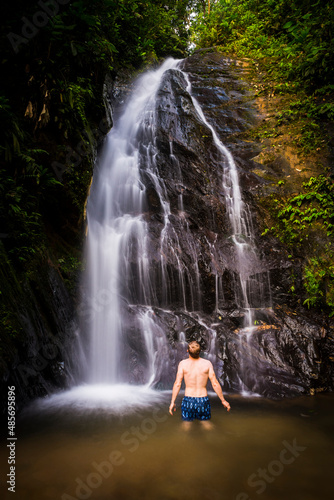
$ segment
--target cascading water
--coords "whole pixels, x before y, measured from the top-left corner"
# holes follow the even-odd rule
[[[244,311],[243,327],[239,331],[239,337],[240,351],[251,351],[251,334],[255,330],[254,323],[255,319],[254,312],[257,308],[264,308],[265,296],[270,296],[270,286],[269,273],[253,272],[261,267],[257,255],[251,216],[249,208],[242,198],[237,168],[233,156],[220,140],[215,130],[207,120],[198,101],[192,97],[195,108],[204,124],[211,130],[213,140],[221,156],[223,165],[223,187],[225,198],[226,209],[232,230],[231,236],[235,250],[235,268],[237,279],[234,289],[236,302],[239,308]],[[243,381],[244,372],[248,369],[245,365],[242,355],[239,370],[239,383],[241,392],[248,394],[248,388]],[[219,293],[219,281],[218,274],[216,274],[216,307],[218,311]],[[188,92],[191,96],[191,83],[189,78],[186,74]],[[271,308],[271,299],[267,306]]]
[[[254,233],[249,209],[242,199],[237,169],[233,156],[220,140],[215,130],[210,124],[206,118],[198,101],[193,96],[192,98],[195,108],[204,124],[211,130],[214,142],[221,155],[223,166],[223,186],[225,197],[226,208],[232,229],[232,233],[231,237],[234,244],[236,257],[235,268],[239,281],[235,288],[235,295],[238,306],[246,312],[245,316],[244,327],[249,329],[254,323],[254,318],[253,311],[256,306],[262,307],[265,302],[264,295],[264,289],[270,290],[269,276],[257,273],[254,276],[254,269],[259,268],[259,263],[256,251],[256,247],[254,239]],[[191,96],[191,84],[188,76],[186,75],[188,85],[187,90]],[[216,284],[217,294],[219,293],[218,288],[218,278]],[[218,304],[218,297],[215,302]]]
[[[140,171],[140,160],[146,157],[145,170],[159,193],[163,190],[154,170],[154,99],[162,74],[168,69],[177,66],[177,61],[170,59],[157,72],[149,72],[140,79],[132,96],[119,121],[109,133],[104,151],[97,168],[97,177],[93,184],[87,206],[88,233],[87,270],[89,289],[88,303],[95,303],[98,297],[105,301],[91,314],[89,327],[91,340],[88,380],[95,383],[100,382],[116,383],[121,381],[121,372],[122,346],[120,342],[124,327],[122,315],[121,301],[146,305],[157,305],[156,284],[152,283],[147,248],[148,229],[144,214],[147,207],[146,194]],[[154,369],[154,352],[153,339],[148,340],[147,330],[151,329],[148,311],[139,312],[139,323],[142,327],[148,353],[148,371],[147,380],[152,381]],[[160,280],[164,302],[168,294],[164,257],[161,252]],[[164,215],[164,227],[160,237],[163,248],[168,224],[169,207],[167,201],[161,195]],[[127,296],[121,293],[127,289]]]
[[[178,191],[177,206],[172,209],[165,182],[161,176],[158,163],[159,149],[156,139],[156,96],[164,74],[170,70],[176,71],[183,78],[184,92],[191,96],[191,85],[187,74],[180,70],[179,61],[168,59],[158,70],[149,72],[140,78],[120,118],[108,135],[103,152],[98,162],[87,206],[88,231],[86,280],[88,291],[85,299],[89,312],[89,329],[90,345],[87,367],[87,382],[92,383],[105,383],[112,384],[134,382],[159,387],[170,387],[174,374],[170,364],[178,362],[168,345],[166,327],[157,315],[158,308],[170,317],[174,314],[171,310],[175,305],[206,332],[208,356],[217,368],[221,365],[217,355],[215,324],[207,324],[201,315],[202,305],[201,276],[199,266],[201,255],[200,245],[190,227],[183,198],[184,182],[178,159],[173,150],[173,139],[169,143],[169,158],[173,168],[173,182]],[[263,289],[266,285],[261,275],[252,271],[259,267],[248,208],[242,200],[237,169],[231,154],[219,139],[217,134],[206,118],[197,100],[191,97],[197,120],[210,130],[223,167],[223,188],[235,252],[235,299],[240,309],[246,311],[244,325],[249,328],[253,323],[253,309],[262,306]],[[215,279],[215,312],[219,313],[219,305],[223,299],[223,283],[219,271],[219,253],[215,236],[212,242],[205,238]],[[184,334],[180,323],[176,358],[184,355]],[[158,209],[154,217],[149,206],[153,203]]]

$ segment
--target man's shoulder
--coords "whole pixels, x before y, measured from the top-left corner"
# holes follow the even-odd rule
[[[208,360],[204,358],[199,358],[197,361],[198,365],[203,367],[210,368],[212,365],[211,361]],[[179,367],[182,368],[186,368],[188,365],[192,367],[193,365],[194,364],[192,359],[188,358],[183,360],[179,363]]]
[[[179,365],[179,369],[187,369],[187,367],[191,367],[192,365],[191,361],[188,357],[187,359],[185,359],[181,361],[180,361]]]
[[[211,361],[208,360],[204,358],[200,358],[203,365],[206,364],[208,366],[212,365]]]

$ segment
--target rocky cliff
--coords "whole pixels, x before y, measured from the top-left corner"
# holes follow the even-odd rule
[[[150,257],[153,275],[158,276],[161,247],[156,243],[164,230],[170,243],[163,251],[167,264],[167,291],[157,296],[154,305],[155,322],[161,330],[167,332],[172,349],[171,359],[175,369],[180,356],[180,334],[188,340],[197,339],[206,351],[210,351],[223,387],[227,391],[247,390],[272,398],[276,398],[333,389],[333,325],[325,315],[312,315],[296,301],[296,296],[302,296],[302,281],[298,264],[292,263],[286,248],[275,238],[261,235],[266,227],[265,193],[272,193],[277,188],[277,181],[286,176],[286,169],[277,169],[274,183],[265,179],[264,166],[254,160],[261,151],[261,146],[248,138],[246,132],[259,125],[264,118],[245,79],[247,72],[246,62],[234,61],[210,50],[198,52],[184,61],[180,67],[189,77],[192,87],[192,94],[199,102],[209,123],[214,127],[220,139],[233,154],[237,166],[243,198],[249,206],[258,255],[251,272],[255,276],[267,276],[270,283],[255,311],[253,326],[247,334],[243,328],[245,311],[237,300],[239,286],[230,223],[226,213],[221,160],[210,128],[204,124],[194,106],[185,76],[181,71],[172,69],[165,73],[157,95],[156,108],[156,168],[164,183],[171,213],[166,227],[161,197],[156,185],[145,172],[146,148],[142,148],[143,181],[147,187],[148,199],[147,218],[150,230]],[[131,311],[129,311],[128,342],[133,351],[133,372],[136,379],[142,375],[139,365],[145,363],[145,357],[134,345],[140,334],[135,324],[131,324]],[[156,385],[170,386],[172,377],[166,373]],[[141,302],[135,294],[131,298],[132,303]],[[289,292],[293,283],[295,290],[294,296]],[[184,285],[180,287],[180,271]],[[144,133],[140,139],[145,147]],[[185,296],[186,308],[182,307]],[[212,351],[213,341],[217,347]]]
[[[3,313],[1,343],[1,399],[6,409],[7,403],[7,388],[14,385],[16,398],[17,408],[20,409],[32,399],[46,395],[55,390],[68,386],[75,378],[78,373],[78,347],[76,341],[78,330],[73,300],[70,295],[58,270],[53,264],[50,259],[40,263],[36,270],[30,272],[29,279],[23,279],[9,261],[1,244],[1,264],[0,277]]]
[[[155,111],[157,132],[155,137],[157,174],[163,179],[170,206],[169,223],[166,227],[161,199],[156,185],[145,171],[145,137],[141,148],[142,178],[147,190],[146,218],[150,231],[149,245],[152,274],[159,278],[162,228],[168,232],[168,244],[164,250],[168,287],[162,282],[151,309],[157,329],[167,334],[169,344],[168,351],[159,353],[171,360],[167,371],[156,383],[156,387],[171,387],[177,363],[184,354],[184,340],[197,339],[211,355],[224,391],[248,390],[273,398],[333,389],[334,378],[333,363],[333,323],[324,315],[309,313],[295,298],[302,295],[302,280],[298,263],[292,263],[286,248],[275,237],[261,236],[266,226],[266,195],[277,189],[265,174],[269,167],[257,162],[263,148],[246,135],[264,119],[247,81],[247,64],[229,59],[213,51],[200,51],[183,61],[181,68],[188,76],[192,86],[192,94],[199,102],[209,123],[214,127],[220,139],[233,154],[238,171],[243,198],[249,206],[258,256],[252,273],[269,277],[271,287],[264,292],[265,307],[256,308],[252,333],[246,336],[242,329],[245,313],[236,300],[238,284],[230,223],[227,216],[221,162],[210,128],[200,119],[192,101],[185,76],[178,70],[169,70],[165,75],[158,91]],[[78,329],[75,308],[56,266],[47,260],[23,283],[3,252],[1,277],[4,302],[8,309],[17,311],[15,331],[7,331],[5,317],[1,356],[2,398],[5,402],[7,385],[15,384],[21,407],[29,400],[70,384],[79,372],[80,354],[77,341]],[[124,283],[124,296],[131,296],[131,301],[123,306],[127,316],[127,341],[131,354],[131,380],[138,383],[144,375],[145,354],[134,318],[134,310],[143,307],[132,283]],[[270,167],[276,182],[285,178],[289,165],[281,161]],[[295,294],[289,293],[293,283]],[[119,93],[115,84],[113,94]],[[180,269],[183,281],[180,287]]]

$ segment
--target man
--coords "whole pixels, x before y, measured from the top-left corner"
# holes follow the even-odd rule
[[[171,401],[169,409],[169,413],[173,416],[173,410],[176,411],[175,402],[176,398],[180,390],[183,378],[185,382],[185,396],[182,401],[181,407],[182,417],[186,427],[195,419],[199,419],[205,428],[211,428],[211,423],[207,421],[211,419],[211,408],[206,387],[209,378],[213,388],[220,399],[224,407],[230,412],[230,405],[224,398],[221,387],[217,379],[211,362],[200,357],[200,352],[201,348],[198,342],[193,341],[188,344],[188,359],[184,360],[179,363],[176,379],[173,388]]]

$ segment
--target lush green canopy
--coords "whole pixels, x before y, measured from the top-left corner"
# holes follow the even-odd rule
[[[193,29],[193,39],[197,46],[206,47],[218,45],[227,51],[242,56],[262,59],[267,58],[268,65],[272,66],[272,71],[288,78],[298,79],[311,86],[318,86],[333,83],[334,73],[334,43],[333,39],[334,17],[334,4],[332,0],[217,0],[211,2],[210,14],[204,12],[197,16]]]
[[[333,0],[41,0],[14,0],[2,3],[0,21],[2,35],[0,45],[2,55],[0,78],[0,230],[6,250],[16,264],[26,266],[34,256],[40,256],[45,244],[45,224],[61,227],[67,225],[70,213],[77,224],[84,205],[92,172],[92,146],[96,148],[96,129],[101,136],[105,131],[100,125],[104,113],[102,93],[106,75],[114,76],[121,69],[133,73],[167,56],[185,57],[190,47],[218,46],[226,53],[259,61],[270,79],[280,83],[283,92],[294,92],[297,87],[308,94],[281,113],[281,121],[302,115],[312,119],[312,130],[307,122],[304,126],[308,145],[314,144],[321,120],[334,120],[334,58],[333,41],[334,9]],[[287,207],[294,206],[293,201],[282,207],[280,233],[291,236],[291,225],[285,216]],[[331,219],[333,189],[322,183],[325,188],[326,207],[320,209]],[[65,162],[66,168],[61,178],[53,165]],[[305,217],[297,214],[303,224]],[[326,262],[320,270],[330,267]],[[294,87],[289,84],[293,79]]]
[[[57,200],[65,194],[70,200],[70,210],[82,210],[92,169],[91,154],[82,154],[80,166],[67,172],[61,179],[64,188],[59,187],[59,176],[52,166],[55,162],[62,163],[67,156],[75,163],[77,156],[67,153],[80,144],[81,149],[90,150],[90,145],[95,145],[93,134],[103,115],[102,89],[107,73],[114,75],[121,68],[128,68],[130,73],[165,56],[183,57],[186,53],[188,34],[188,17],[190,2],[186,0],[158,0],[150,1],[116,0],[16,0],[2,3],[1,30],[0,115],[0,187],[2,194],[0,205],[1,233],[10,235],[4,240],[10,252],[24,262],[34,253],[37,242],[41,245],[41,216],[58,204]]]

